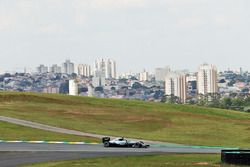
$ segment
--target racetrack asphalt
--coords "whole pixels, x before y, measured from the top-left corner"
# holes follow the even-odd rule
[[[176,148],[172,147],[151,147],[146,149],[142,148],[104,148],[102,144],[98,144],[92,145],[88,144],[80,145],[54,144],[40,144],[18,143],[0,143],[0,167],[11,167],[28,164],[40,162],[54,161],[59,160],[67,160],[84,158],[97,157],[118,156],[133,155],[153,155],[157,154],[180,153],[220,153],[222,149],[216,148],[194,148],[180,147]]]

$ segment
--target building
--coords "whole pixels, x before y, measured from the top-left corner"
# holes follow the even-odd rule
[[[148,81],[148,77],[149,75],[147,71],[145,69],[144,71],[140,73],[139,77],[139,81],[146,82],[144,81]]]
[[[94,91],[94,86],[92,84],[88,84],[88,97],[93,97]]]
[[[168,74],[169,72],[170,74],[170,69],[167,65],[165,68],[156,68],[155,71],[155,80],[158,81],[165,81],[165,79]]]
[[[43,93],[50,93],[55,94],[59,94],[59,87],[54,87],[50,86],[48,87],[47,87],[43,89]]]
[[[44,65],[39,65],[41,66],[37,67],[37,72],[42,74],[43,73],[47,73],[48,71],[48,67]]]
[[[70,76],[73,72],[74,74],[74,63],[70,62],[70,60],[66,60],[66,62],[62,64],[62,73],[69,74]]]
[[[62,71],[61,67],[55,64],[50,67],[50,72],[55,73],[61,73]]]
[[[76,80],[69,80],[69,95],[76,96],[78,95],[78,84]]]
[[[116,65],[116,61],[112,60],[109,60],[110,64],[110,66],[109,64],[110,68],[111,78],[116,79],[117,77]]]
[[[90,77],[91,75],[91,66],[86,64],[79,64],[78,67],[78,75],[85,76],[86,77]]]
[[[115,79],[117,78],[116,69],[116,62],[114,60],[108,59],[97,59],[94,64],[94,76],[99,77],[104,77],[108,79]]]
[[[187,95],[190,97],[195,97],[197,94],[197,74],[195,73],[191,73],[187,76],[186,80],[187,84]]]
[[[210,93],[216,93],[218,92],[217,77],[217,69],[214,65],[204,64],[200,66],[197,75],[197,84],[198,94],[202,94],[204,95]]]
[[[100,77],[93,77],[92,80],[92,84],[94,87],[105,86],[105,77],[104,77],[98,76]]]
[[[171,72],[166,76],[165,83],[165,94],[168,95],[172,95],[178,97],[180,102],[183,103],[187,102],[186,101],[187,95],[187,89],[186,74],[179,72]]]

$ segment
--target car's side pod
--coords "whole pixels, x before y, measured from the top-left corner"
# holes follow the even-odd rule
[[[103,143],[108,142],[110,141],[110,137],[103,137],[102,140]]]

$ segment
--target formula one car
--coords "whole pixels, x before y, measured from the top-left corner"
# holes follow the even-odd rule
[[[149,145],[144,144],[144,142],[140,141],[132,141],[124,139],[123,137],[114,139],[115,140],[110,140],[110,137],[105,137],[101,139],[103,140],[102,141],[104,145],[104,147],[125,147],[140,148],[147,148],[151,146]]]

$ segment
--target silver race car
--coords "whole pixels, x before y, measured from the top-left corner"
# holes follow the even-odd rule
[[[147,148],[151,146],[149,145],[144,144],[144,142],[140,141],[133,141],[127,140],[124,138],[123,137],[114,139],[112,140],[110,140],[110,137],[106,137],[102,138],[102,141],[104,145],[104,147],[125,147],[140,148]]]

